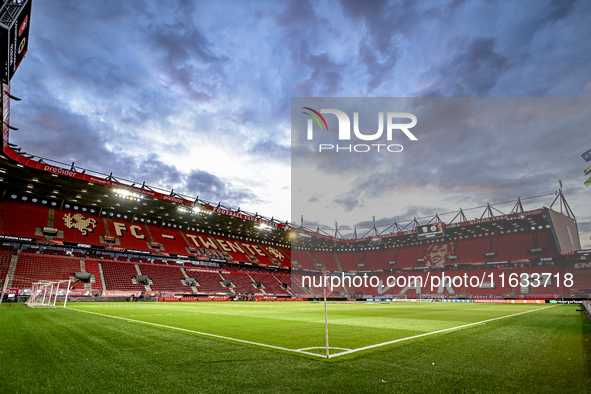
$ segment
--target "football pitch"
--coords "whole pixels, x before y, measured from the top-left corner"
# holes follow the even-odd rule
[[[67,308],[31,308],[17,304],[3,304],[0,310],[0,358],[3,368],[0,386],[2,392],[54,391],[141,392],[395,392],[453,391],[586,392],[591,390],[591,323],[576,305],[523,304],[337,302],[328,304],[329,359],[327,358],[323,302],[189,302],[159,303],[137,302],[133,303],[70,303]]]

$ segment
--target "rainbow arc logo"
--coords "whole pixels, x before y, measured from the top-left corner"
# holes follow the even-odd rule
[[[328,127],[326,122],[323,116],[317,111],[311,108],[307,107],[302,107],[312,112],[318,116],[315,116],[312,114],[308,112],[302,112],[307,115],[308,115],[314,119],[319,125],[321,128],[322,131],[323,127],[318,118],[320,118],[324,124],[326,128],[327,132],[328,131]]]

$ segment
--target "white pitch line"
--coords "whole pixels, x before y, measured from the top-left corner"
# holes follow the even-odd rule
[[[301,351],[315,349],[321,349],[325,350],[327,348],[325,347],[309,347],[305,348],[297,349],[297,351]],[[333,347],[329,346],[329,349],[335,349],[344,350],[348,351],[352,349],[347,348],[335,347]]]
[[[73,310],[86,313],[128,321],[138,323],[185,332],[227,340],[252,345],[290,352],[299,353],[325,358],[326,356],[304,351],[305,349],[300,350],[292,349],[250,341],[228,337],[214,334],[201,332],[177,327],[170,326],[149,322],[105,314],[73,308],[66,308],[69,310]]]
[[[234,338],[176,327],[122,317],[110,315],[80,309],[70,308],[66,309],[117,319],[164,328],[216,338],[263,347],[303,354],[324,358],[326,356],[304,351],[311,348],[292,349]],[[555,304],[547,307],[526,311],[472,323],[440,330],[394,340],[350,350],[330,355],[331,359],[336,357],[354,353],[361,351],[384,346],[412,339],[418,338],[468,327],[492,321],[498,320],[553,307]],[[333,349],[337,349],[335,346]]]
[[[485,320],[449,328],[426,333],[385,342],[377,344],[371,345],[335,354],[330,355],[331,359],[335,357],[346,355],[361,351],[384,346],[413,339],[427,336],[440,333],[456,330],[501,319],[512,317],[523,314],[541,310],[549,308],[556,305],[552,305],[547,307],[530,310],[509,315]]]

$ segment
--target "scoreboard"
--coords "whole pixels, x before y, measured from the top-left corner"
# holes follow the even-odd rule
[[[12,77],[18,68],[28,49],[29,32],[31,13],[31,4],[32,0],[5,0],[1,2],[0,15],[0,63],[2,66],[2,81],[9,83]]]
[[[444,237],[444,227],[443,223],[439,222],[440,223],[434,223],[425,225],[421,225],[416,227],[417,235],[418,240],[422,240],[429,239]]]

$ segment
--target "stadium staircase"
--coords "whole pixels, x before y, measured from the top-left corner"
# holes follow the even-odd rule
[[[255,287],[252,278],[245,272],[233,272],[228,271],[222,275],[225,280],[230,280],[233,286],[230,287],[233,293],[248,293],[252,292],[257,293],[261,293],[260,290]]]
[[[265,295],[269,295],[280,296],[286,297],[290,295],[286,289],[281,286],[281,282],[271,273],[259,273],[251,272],[249,275],[253,282],[260,282],[264,286],[261,290]]]
[[[187,279],[191,279],[184,268],[185,267],[180,267],[180,269],[186,280]],[[194,294],[198,294],[198,292],[196,288],[196,286],[190,286],[191,290]]]
[[[96,261],[97,266],[98,268],[101,281],[101,290],[107,290],[106,287],[105,277],[104,274],[103,270],[102,265],[100,262]]]
[[[144,284],[143,286],[144,286],[146,291],[152,291],[151,284],[151,279],[149,279],[148,284]],[[134,264],[134,266],[138,275],[144,275],[141,270],[138,264]],[[149,276],[148,274],[147,276]]]
[[[291,278],[292,278],[290,275],[277,273],[273,273],[273,275],[280,284],[284,284],[286,287],[286,291],[288,291],[291,296],[295,296],[297,294],[305,294],[305,291],[303,289],[299,289],[302,292],[297,292],[292,289],[292,285],[293,285]],[[297,283],[296,286],[296,290],[299,290],[298,289]]]
[[[174,266],[151,264],[142,264],[136,264],[143,274],[149,277],[151,282],[149,291],[169,291],[187,293],[192,293],[192,287],[182,282],[185,277],[179,266]]]
[[[83,286],[85,290],[93,290],[93,283],[96,282],[96,278],[91,273],[91,278],[89,282],[87,283],[83,283]],[[80,259],[80,264],[81,272],[87,272],[86,269],[85,259]]]
[[[18,261],[18,254],[15,254],[11,256],[10,260],[10,264],[7,271],[8,283],[6,286],[8,288],[12,287],[12,284],[16,270]],[[2,275],[3,282],[6,276]]]
[[[228,288],[222,285],[221,281],[224,280],[223,278],[217,270],[204,270],[200,271],[191,271],[189,278],[194,279],[197,283],[197,288],[196,290],[198,294],[226,294],[230,291]]]

